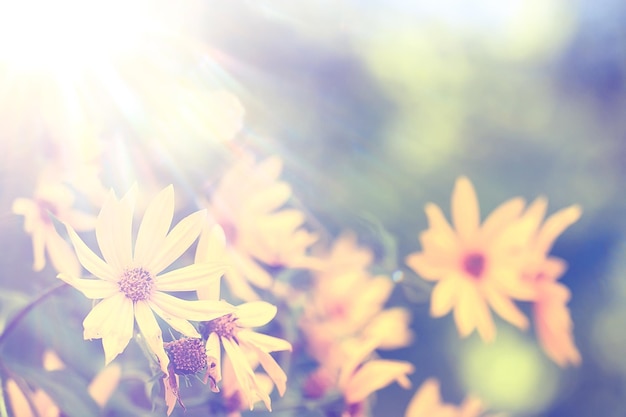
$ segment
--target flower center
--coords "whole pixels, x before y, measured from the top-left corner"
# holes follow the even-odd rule
[[[215,333],[219,336],[237,341],[236,334],[239,328],[236,323],[237,318],[232,314],[228,314],[213,320],[200,323],[200,331],[204,339],[207,339],[211,333]]]
[[[164,348],[169,357],[175,373],[179,375],[185,375],[194,374],[206,368],[207,366],[207,357],[204,342],[198,338],[183,338],[181,339],[164,343]]]
[[[483,254],[479,253],[471,253],[467,254],[463,260],[463,268],[466,273],[471,276],[475,278],[480,278],[484,271],[485,267],[486,260]]]
[[[125,269],[118,284],[121,291],[130,299],[134,302],[148,299],[150,296],[154,287],[154,280],[151,273],[140,267],[139,268]]]

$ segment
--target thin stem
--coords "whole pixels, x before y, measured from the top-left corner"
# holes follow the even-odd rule
[[[0,335],[0,347],[3,344],[10,334],[20,323],[31,310],[38,305],[44,301],[49,297],[61,289],[65,288],[69,286],[67,283],[61,283],[48,289],[35,298],[20,310],[13,317],[8,323]]]

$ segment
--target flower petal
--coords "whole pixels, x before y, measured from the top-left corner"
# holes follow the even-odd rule
[[[254,374],[245,356],[238,345],[225,338],[221,338],[222,344],[226,353],[231,361],[233,370],[238,384],[244,397],[246,402],[252,411],[254,405],[254,394],[256,394],[256,384]],[[267,399],[266,405],[270,411],[271,409],[271,403],[268,396]]]
[[[97,279],[86,279],[76,278],[68,274],[61,273],[57,275],[57,277],[81,292],[89,299],[106,299],[120,292],[119,286],[114,282]]]
[[[448,314],[459,298],[459,280],[463,279],[454,275],[440,281],[433,289],[431,296],[431,300],[430,315],[433,317],[441,317]]]
[[[173,328],[186,336],[194,338],[200,338],[200,335],[194,326],[187,320],[181,317],[175,316],[165,311],[157,305],[151,301],[147,301],[147,302],[151,309],[167,323]]]
[[[462,176],[457,179],[453,192],[451,205],[453,222],[458,235],[463,241],[469,241],[479,228],[480,220],[480,215],[478,201],[473,185],[468,178]]]
[[[220,262],[205,262],[194,264],[168,272],[156,278],[156,288],[160,291],[194,291],[202,286],[219,284],[219,279],[225,272],[227,268],[227,264]]]
[[[127,299],[124,294],[119,293],[104,299],[95,305],[87,315],[83,321],[84,332],[83,336],[85,340],[101,338],[106,331],[107,327],[107,320],[112,316],[112,312],[120,310]]]
[[[112,266],[106,263],[91,250],[76,233],[71,226],[65,224],[68,234],[73,245],[80,263],[91,273],[97,277],[109,281],[118,281],[119,279],[117,273],[122,271],[112,269]]]
[[[440,388],[439,381],[433,378],[430,378],[423,382],[410,401],[405,414],[408,417],[429,417],[435,415],[435,412],[441,404]]]
[[[503,226],[513,221],[520,216],[524,208],[525,200],[519,197],[508,200],[500,205],[487,217],[480,230],[480,236],[482,243],[487,244],[492,240],[494,235],[498,233],[502,230]]]
[[[88,392],[95,402],[102,408],[106,404],[118,385],[121,378],[121,367],[116,364],[111,364],[100,371],[94,378],[88,386]]]
[[[270,354],[259,349],[253,346],[254,351],[257,353],[257,357],[263,368],[270,377],[274,382],[281,397],[285,394],[286,388],[287,377],[285,373],[276,361]]]
[[[387,386],[395,381],[406,388],[410,387],[410,382],[406,375],[414,372],[414,367],[410,362],[390,360],[372,360],[363,364],[346,383],[342,390],[347,404],[351,404],[358,403],[364,400],[372,393]]]
[[[175,199],[173,186],[169,185],[156,195],[147,207],[140,225],[135,246],[134,260],[137,265],[146,265],[163,244],[171,224],[174,212]]]
[[[256,347],[262,351],[266,352],[285,351],[292,351],[292,345],[286,340],[271,336],[259,333],[249,330],[241,329],[238,334],[238,339]]]
[[[122,213],[121,206],[112,190],[111,190],[98,215],[96,223],[96,236],[98,245],[106,263],[110,265],[116,270],[121,271],[126,265],[122,264],[122,260],[118,258],[117,247],[120,242],[117,233],[120,230],[122,218]]]
[[[105,355],[105,365],[107,365],[118,355],[124,351],[133,335],[134,323],[133,302],[129,299],[122,295],[122,299],[121,304],[118,309],[108,312],[109,316],[106,320],[102,329],[102,343]]]
[[[139,301],[135,303],[135,317],[139,328],[149,347],[158,358],[161,370],[166,374],[169,373],[167,369],[169,362],[169,358],[164,349],[161,329],[159,326],[157,321],[152,312],[148,303],[144,301]]]
[[[223,301],[203,300],[183,300],[158,291],[152,294],[150,301],[154,304],[162,309],[166,313],[175,317],[183,318],[188,320],[199,321],[207,321],[235,312],[235,307]]]
[[[487,286],[483,288],[483,292],[485,295],[488,303],[495,312],[505,320],[519,328],[525,331],[528,327],[529,323],[527,318],[511,300],[510,298]]]
[[[281,206],[287,202],[291,194],[291,188],[287,183],[281,182],[277,182],[250,197],[246,203],[246,208],[252,212],[257,213],[268,213],[279,208]]]
[[[169,233],[166,237],[161,246],[157,249],[157,253],[150,257],[146,267],[155,275],[159,273],[182,255],[196,239],[201,232],[204,222],[206,222],[206,210],[200,210],[182,219]]]
[[[255,301],[251,302],[245,303],[236,307],[236,316],[238,320],[238,324],[243,327],[257,327],[265,325],[274,318],[277,312],[277,307],[267,302],[261,301]]]
[[[425,253],[417,252],[408,255],[405,259],[405,263],[418,275],[425,280],[434,281],[441,279],[448,268],[431,264],[431,260]]]
[[[80,276],[81,268],[80,264],[74,252],[68,242],[59,236],[55,230],[50,230],[45,236],[45,244],[51,263],[58,272],[65,272],[76,277]]]
[[[218,261],[224,259],[224,253],[226,245],[226,240],[223,228],[217,224],[209,227],[209,224],[205,224],[197,244],[194,262],[199,263],[210,261]]]
[[[207,360],[214,363],[215,365],[213,373],[215,379],[214,383],[216,384],[221,381],[222,377],[221,364],[221,347],[220,340],[219,336],[215,333],[211,333],[207,339],[206,346]]]
[[[545,253],[549,252],[558,236],[564,232],[566,228],[577,221],[581,217],[582,213],[581,207],[577,205],[574,205],[561,210],[555,213],[548,218],[543,225],[540,230],[537,237],[536,242],[537,249]]]
[[[464,282],[466,281],[462,279],[457,281],[458,285],[457,294],[458,299],[454,309],[454,317],[460,337],[467,337],[476,327],[476,303],[482,300],[477,301],[478,295],[474,285]]]

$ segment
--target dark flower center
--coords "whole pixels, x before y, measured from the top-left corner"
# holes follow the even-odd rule
[[[207,359],[205,345],[203,340],[198,338],[183,338],[164,343],[164,348],[170,359],[174,372],[179,375],[185,375],[194,374],[206,368],[207,366]]]
[[[467,254],[463,260],[463,268],[466,273],[471,276],[475,278],[480,278],[484,272],[486,260],[484,255],[480,253],[471,253]]]
[[[140,267],[139,268],[125,269],[121,278],[118,284],[121,292],[125,294],[127,298],[131,299],[133,302],[145,300],[149,298],[154,287],[155,282],[151,273]]]
[[[207,339],[211,333],[216,333],[218,336],[230,339],[236,341],[236,334],[239,328],[236,323],[237,318],[232,314],[228,314],[213,320],[200,323],[200,332],[203,338]]]

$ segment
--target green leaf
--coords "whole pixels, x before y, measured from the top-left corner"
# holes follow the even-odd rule
[[[67,369],[61,370],[49,371],[12,364],[11,363],[10,370],[23,378],[31,385],[41,389],[47,393],[63,413],[69,417],[87,417],[100,415],[100,409],[88,393],[87,388],[88,383],[82,378],[75,373]]]

